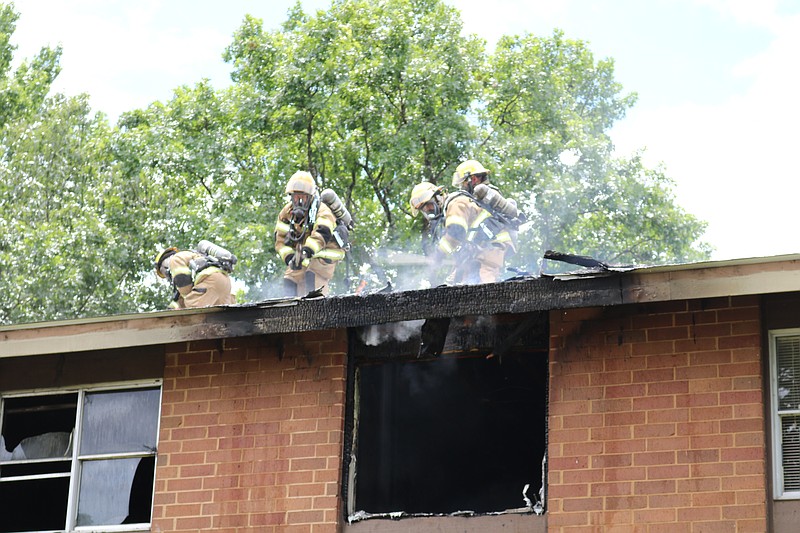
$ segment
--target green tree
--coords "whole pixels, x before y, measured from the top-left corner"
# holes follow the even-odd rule
[[[56,96],[46,100],[38,111],[27,118],[12,121],[3,128],[4,153],[0,166],[0,263],[3,269],[0,279],[0,289],[6,296],[0,304],[0,323],[47,320],[114,313],[126,305],[126,295],[119,287],[124,271],[118,266],[127,259],[121,256],[119,238],[108,224],[103,212],[104,185],[110,166],[104,145],[110,133],[103,117],[90,117],[87,97],[68,98]]]
[[[517,199],[529,216],[530,222],[521,234],[522,252],[514,261],[521,269],[535,272],[545,251],[551,249],[617,263],[651,264],[706,259],[710,253],[708,245],[698,241],[706,225],[674,205],[671,182],[660,169],[646,169],[639,154],[626,158],[615,158],[608,131],[635,102],[636,94],[622,95],[622,87],[614,78],[613,61],[606,59],[597,61],[584,41],[566,39],[561,31],[556,31],[551,37],[519,36],[501,38],[494,54],[487,59],[484,99],[479,115],[484,134],[475,152],[496,175],[493,180],[507,194]]]
[[[16,48],[11,42],[19,15],[14,9],[13,4],[0,4],[0,128],[15,119],[35,113],[43,103],[53,81],[60,71],[60,59],[62,51],[60,47],[52,48],[44,47],[30,60],[24,60],[13,72],[11,66]]]
[[[335,1],[329,10],[308,18],[297,6],[281,29],[264,33],[259,20],[247,18],[225,54],[234,67],[234,81],[253,92],[242,101],[247,109],[260,118],[245,124],[253,129],[254,148],[260,151],[269,175],[283,180],[273,186],[276,194],[294,169],[307,169],[317,177],[321,187],[332,186],[353,210],[353,199],[358,197],[358,241],[367,248],[409,232],[409,221],[404,215],[409,190],[421,179],[440,180],[474,134],[466,116],[480,88],[471,74],[481,60],[482,44],[475,38],[461,38],[461,21],[456,10],[436,0],[387,0],[376,2],[356,1]]]
[[[449,187],[451,173],[462,159],[477,158],[492,171],[493,182],[520,205],[529,220],[520,233],[520,250],[511,265],[535,273],[546,249],[591,256],[613,263],[663,263],[707,259],[710,248],[700,241],[705,225],[677,206],[664,170],[646,168],[639,154],[616,157],[607,131],[636,101],[615,81],[613,60],[596,60],[585,42],[567,39],[559,30],[549,37],[506,36],[489,55],[478,36],[465,36],[458,11],[439,0],[334,0],[329,9],[306,15],[297,3],[281,27],[267,32],[258,18],[246,17],[223,55],[232,66],[232,87],[216,91],[206,80],[176,88],[171,99],[124,113],[113,129],[102,115],[91,116],[86,97],[46,96],[59,69],[60,49],[46,49],[11,73],[12,37],[17,17],[11,6],[0,4],[0,277],[0,289],[10,296],[0,309],[0,323],[163,309],[170,291],[152,272],[152,258],[164,246],[192,247],[204,237],[230,249],[241,259],[233,276],[247,286],[249,301],[271,296],[284,268],[272,249],[275,218],[284,200],[285,181],[298,169],[310,170],[321,187],[337,190],[356,220],[351,263],[337,269],[334,292],[346,293],[358,277],[401,285],[404,274],[375,259],[381,248],[419,251],[419,221],[411,218],[406,207],[410,188],[423,179]],[[28,265],[32,250],[40,264]]]

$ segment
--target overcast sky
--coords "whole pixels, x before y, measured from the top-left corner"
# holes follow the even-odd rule
[[[596,58],[614,58],[616,77],[626,92],[636,92],[640,100],[612,132],[618,151],[627,154],[644,147],[648,165],[664,164],[667,175],[675,180],[677,204],[710,224],[705,238],[715,247],[714,260],[800,253],[796,216],[800,186],[795,154],[798,150],[800,120],[798,59],[800,55],[800,0],[448,0],[462,12],[466,32],[480,34],[491,48],[501,35],[528,33],[548,36],[558,27],[570,38],[587,41]],[[18,45],[17,58],[32,56],[43,45],[63,46],[62,70],[54,89],[67,94],[89,93],[94,110],[105,112],[113,122],[121,112],[168,100],[176,87],[209,78],[218,89],[229,84],[229,68],[220,57],[247,13],[263,19],[266,29],[278,28],[293,0],[17,0],[14,5],[21,16],[11,43]],[[328,8],[330,0],[303,0],[305,12]]]

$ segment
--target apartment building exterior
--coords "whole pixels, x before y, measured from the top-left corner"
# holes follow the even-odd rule
[[[0,327],[0,531],[216,531],[363,532],[414,531],[795,531],[800,495],[800,255],[520,279],[491,284],[311,299],[270,300],[257,304]]]

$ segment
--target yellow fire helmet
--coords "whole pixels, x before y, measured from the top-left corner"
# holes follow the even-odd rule
[[[475,160],[468,160],[459,164],[453,176],[452,183],[453,186],[459,186],[471,176],[481,174],[488,174],[489,172],[482,164]]]
[[[286,194],[299,193],[306,193],[312,195],[316,193],[317,189],[315,181],[313,177],[309,172],[303,171],[298,171],[293,174],[287,183],[285,192]]]
[[[166,277],[160,270],[161,265],[164,260],[170,256],[178,252],[178,249],[175,247],[170,247],[163,250],[157,254],[154,261],[155,265],[155,270],[157,275],[162,278]]]
[[[421,182],[415,186],[412,190],[410,198],[410,204],[412,216],[416,216],[418,213],[421,206],[430,201],[437,193],[441,193],[443,191],[443,187],[435,185],[429,182]]]

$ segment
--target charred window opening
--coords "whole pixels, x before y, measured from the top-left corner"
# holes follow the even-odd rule
[[[83,390],[62,394],[42,394],[26,396],[0,396],[0,509],[36,509],[36,512],[0,512],[0,532],[21,531],[70,530],[79,526],[110,526],[120,524],[148,524],[151,518],[157,432],[161,389],[151,386],[121,390]]]
[[[389,515],[485,514],[512,511],[541,512],[546,444],[548,341],[546,316],[538,314],[519,317],[477,317],[437,321],[434,330],[447,326],[440,356],[430,356],[419,347],[438,343],[424,338],[431,330],[422,321],[371,327],[355,333],[351,342],[354,365],[348,493],[349,520]]]

